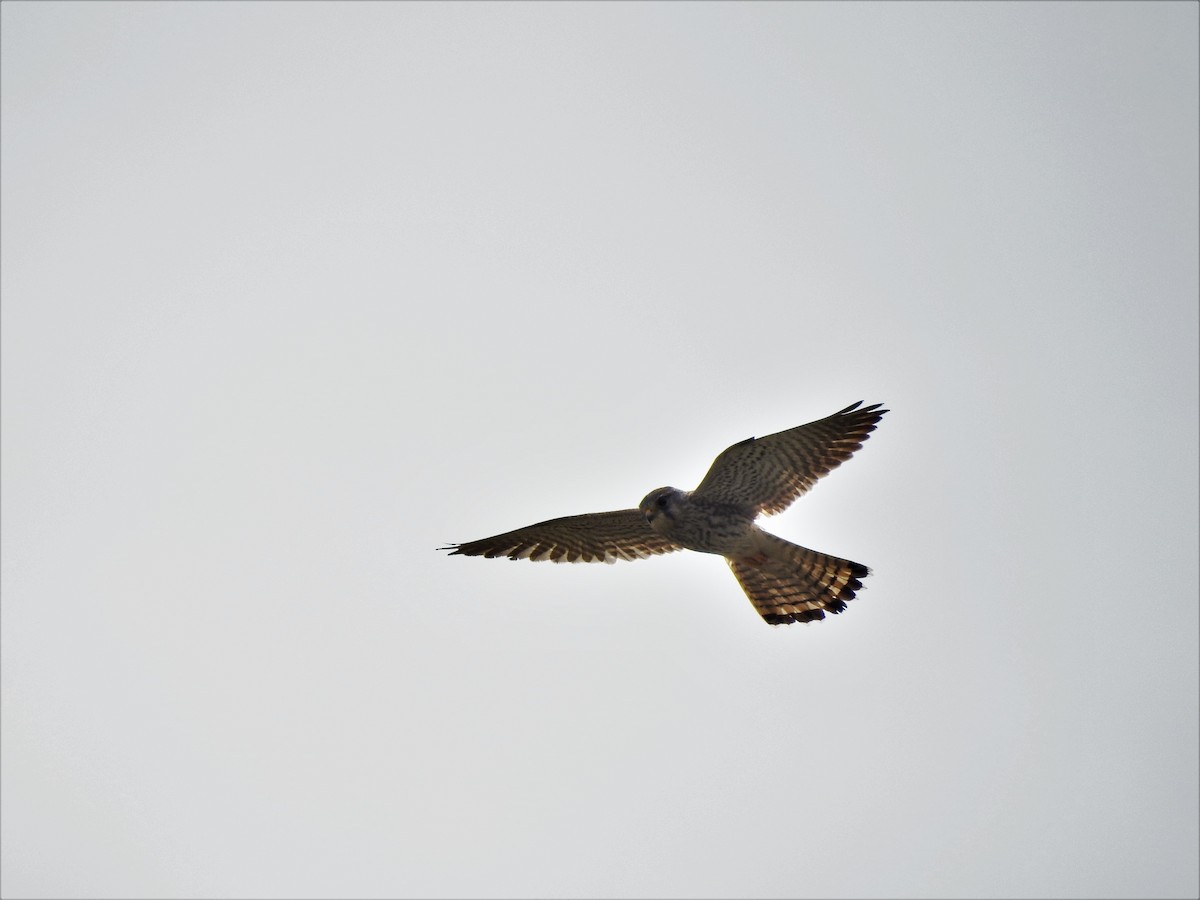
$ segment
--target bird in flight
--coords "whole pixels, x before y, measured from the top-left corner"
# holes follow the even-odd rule
[[[766,622],[773,625],[814,621],[844,611],[869,573],[867,566],[798,546],[761,529],[755,522],[756,516],[781,513],[823,476],[854,455],[887,411],[877,404],[861,408],[861,401],[830,416],[777,433],[736,443],[719,454],[696,490],[689,492],[666,486],[652,490],[637,508],[556,518],[491,537],[438,548],[462,555],[560,562],[616,562],[687,549],[724,556],[746,594]]]

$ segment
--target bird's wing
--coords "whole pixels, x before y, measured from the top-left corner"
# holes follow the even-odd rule
[[[632,560],[682,549],[679,545],[653,531],[639,509],[629,509],[557,518],[484,539],[439,548],[457,554],[490,558],[505,556],[511,559],[550,560],[556,562],[601,562],[612,563],[619,559]]]
[[[703,480],[693,493],[693,498],[754,508],[756,512],[768,515],[781,512],[816,483],[818,479],[851,457],[887,411],[877,404],[860,409],[861,401],[826,418],[760,438],[750,438],[728,448],[717,457]]]

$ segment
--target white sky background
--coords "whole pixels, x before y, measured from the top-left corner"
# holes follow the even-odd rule
[[[3,4],[3,896],[521,896],[1195,896],[1198,890],[1197,4],[1182,3],[984,4]],[[892,408],[863,451],[767,528],[801,544],[868,563],[875,571],[846,614],[809,626],[765,626],[719,558],[688,553],[617,566],[561,566],[447,557],[433,549],[559,515],[628,507],[662,483],[690,489],[725,445],[820,418],[858,399]]]

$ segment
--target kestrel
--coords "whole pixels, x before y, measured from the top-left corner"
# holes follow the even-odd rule
[[[827,613],[842,613],[870,571],[864,565],[804,548],[762,530],[755,522],[756,516],[778,514],[861,447],[886,411],[877,404],[859,409],[861,401],[825,418],[760,438],[750,438],[730,446],[717,457],[696,490],[689,492],[666,486],[653,490],[642,500],[638,508],[557,518],[488,538],[439,548],[463,555],[566,562],[616,562],[687,549],[724,556],[740,584],[767,624],[818,621]]]

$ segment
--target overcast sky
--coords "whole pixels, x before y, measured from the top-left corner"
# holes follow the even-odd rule
[[[824,4],[8,3],[2,15],[2,886],[4,897],[873,897],[1196,897],[1198,878],[1198,7],[1194,2]],[[723,447],[827,415],[859,399],[892,409],[863,449],[767,529],[874,570],[846,613],[809,626],[767,627],[719,557],[688,553],[605,567],[449,557],[435,549],[560,515],[631,507],[657,485],[692,488]]]

